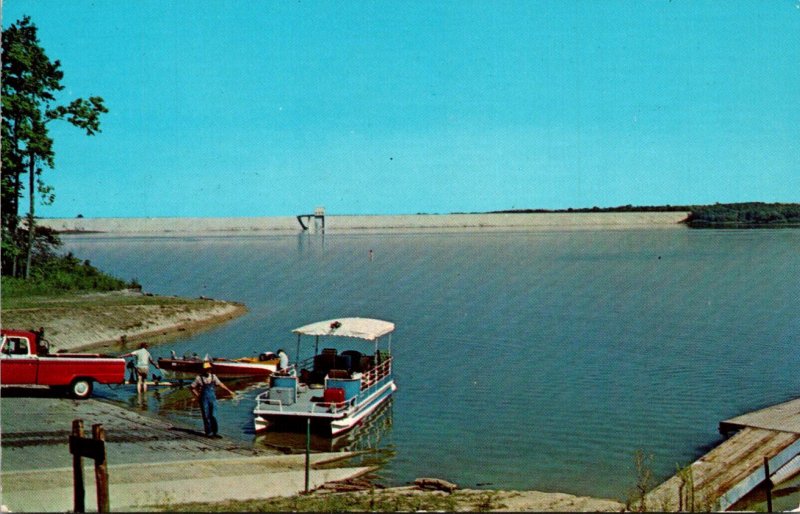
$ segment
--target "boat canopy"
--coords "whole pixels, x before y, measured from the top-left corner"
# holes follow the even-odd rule
[[[292,332],[299,335],[316,336],[332,336],[356,338],[373,341],[395,330],[394,323],[377,319],[361,318],[340,318],[317,322],[294,329]]]

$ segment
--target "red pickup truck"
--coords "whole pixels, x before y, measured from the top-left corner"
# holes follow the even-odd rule
[[[0,385],[38,385],[65,388],[76,398],[85,399],[91,395],[94,382],[105,384],[120,384],[124,382],[126,367],[125,359],[98,354],[49,353],[49,345],[40,337],[40,333],[29,331],[1,329],[2,343],[0,347]]]

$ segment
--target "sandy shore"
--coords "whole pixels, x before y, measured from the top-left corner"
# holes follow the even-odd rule
[[[429,497],[424,505],[446,510],[473,512],[477,511],[520,512],[619,512],[624,511],[626,505],[614,500],[589,497],[560,493],[532,491],[457,489],[451,493],[440,491],[436,492],[426,491],[414,485],[371,491],[362,491],[352,494],[363,499],[368,496],[372,496],[372,501],[379,505],[398,505],[412,507],[419,501],[419,497]],[[323,490],[316,494],[329,494]],[[349,502],[358,506],[357,501]]]
[[[432,215],[428,214],[410,215],[361,216],[329,215],[325,217],[325,232],[332,233],[389,231],[482,230],[579,230],[602,229],[685,228],[681,223],[688,216],[688,212],[643,212],[633,213],[464,214]],[[40,224],[62,232],[98,233],[119,235],[130,234],[160,235],[234,233],[296,233],[302,230],[295,216],[281,217],[209,218],[55,218],[40,220]],[[312,220],[310,230],[317,231]]]

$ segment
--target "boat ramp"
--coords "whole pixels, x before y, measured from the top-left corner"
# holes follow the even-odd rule
[[[800,472],[800,398],[769,407],[720,422],[719,430],[726,437],[725,441],[695,462],[648,493],[646,500],[648,508],[668,511],[727,510],[756,488],[779,483]],[[768,474],[769,482],[764,482]]]

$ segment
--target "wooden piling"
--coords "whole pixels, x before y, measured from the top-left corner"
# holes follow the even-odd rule
[[[73,452],[71,447],[71,452],[73,455],[73,477],[74,487],[73,491],[74,501],[74,512],[79,513],[85,512],[85,490],[82,461],[82,457],[78,451]],[[72,425],[72,436],[76,438],[84,438],[84,430],[83,421],[79,419],[74,419]]]
[[[762,484],[766,494],[768,512],[773,512],[772,499],[772,484],[770,476],[769,458],[765,456],[763,459],[764,471],[764,480]]]
[[[92,458],[95,463],[95,474],[97,498],[97,512],[110,512],[109,486],[105,442],[105,432],[101,424],[92,425],[92,439],[84,438],[83,420],[75,419],[72,426],[72,433],[69,439],[69,449],[73,457],[74,505],[74,512],[85,512],[85,486],[83,472],[82,457]]]
[[[92,426],[93,440],[101,442],[102,451],[95,458],[95,474],[98,512],[110,512],[109,485],[105,444],[105,431],[101,424],[96,424]]]
[[[305,468],[305,493],[309,493],[310,467],[310,457],[311,435],[311,421],[310,416],[307,420],[306,443]]]

